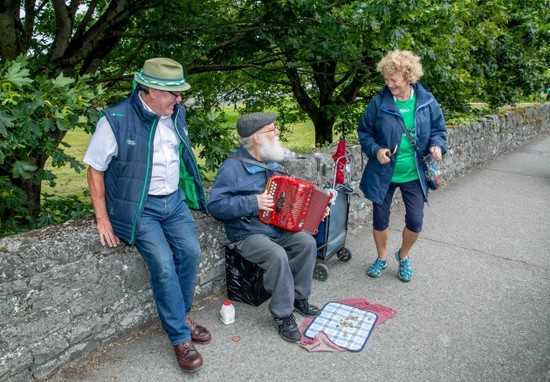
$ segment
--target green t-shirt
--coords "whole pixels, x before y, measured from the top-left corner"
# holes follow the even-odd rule
[[[397,153],[395,169],[394,170],[391,181],[395,183],[403,183],[412,181],[418,179],[418,173],[416,168],[415,155],[415,151],[410,142],[406,134],[403,131],[399,149]],[[415,136],[415,116],[416,94],[413,93],[412,97],[405,101],[394,100],[402,116],[406,127],[409,131],[414,140]]]

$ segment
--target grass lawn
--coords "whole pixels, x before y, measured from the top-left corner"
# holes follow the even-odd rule
[[[75,194],[80,196],[87,187],[86,169],[78,173],[68,165],[58,168],[51,167],[51,158],[46,162],[46,169],[51,170],[56,176],[56,187],[50,187],[49,182],[45,181],[42,185],[42,194],[52,194],[58,196],[65,196]],[[71,147],[65,149],[66,153],[74,157],[79,161],[82,161],[89,142],[90,136],[82,130],[73,130],[68,132],[64,139]]]
[[[67,165],[60,168],[52,168],[50,159],[46,164],[46,169],[51,170],[57,177],[55,187],[50,187],[48,182],[43,182],[42,189],[42,194],[48,194],[58,196],[76,195],[84,197],[83,192],[87,189],[86,170],[77,173]],[[314,139],[314,132],[312,122],[300,123],[291,126],[289,131],[286,132],[284,145],[291,150],[303,151],[315,148]],[[74,156],[77,160],[82,161],[91,136],[81,130],[68,131],[64,141],[72,147],[65,149],[68,154]],[[231,126],[236,126],[236,122],[239,116],[232,106],[225,110],[228,119],[227,124]],[[216,174],[207,174],[207,177],[212,179]]]

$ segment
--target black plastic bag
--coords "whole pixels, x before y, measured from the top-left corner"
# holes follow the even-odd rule
[[[263,284],[263,275],[264,271],[257,265],[248,261],[241,256],[237,251],[233,250],[226,246],[225,249],[226,273],[227,295],[230,300],[242,302],[252,305],[259,306],[272,296],[265,290]]]

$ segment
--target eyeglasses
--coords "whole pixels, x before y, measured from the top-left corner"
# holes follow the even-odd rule
[[[168,93],[172,94],[176,99],[181,96],[181,93],[180,92],[166,91]]]
[[[279,131],[279,129],[275,126],[274,128],[264,131],[257,132],[259,133],[257,134],[271,133],[269,132]]]

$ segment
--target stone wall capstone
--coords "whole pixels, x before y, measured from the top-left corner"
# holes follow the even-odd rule
[[[124,245],[111,249],[101,247],[93,220],[72,222],[0,239],[0,381],[29,381],[43,378],[58,368],[130,333],[158,318],[149,286],[149,278],[145,263],[133,247]],[[539,134],[550,132],[550,102],[490,116],[474,123],[449,129],[449,149],[441,165],[444,183],[534,138]],[[225,267],[222,247],[226,240],[221,223],[208,216],[195,214],[202,255],[195,291],[196,309],[209,297],[225,293]],[[333,145],[326,152],[304,155],[293,154],[284,164],[291,173],[320,185],[332,185],[334,177]],[[351,226],[358,224],[370,224],[371,205],[357,188],[366,160],[358,145],[349,145],[347,155],[350,170],[345,179],[353,189],[349,220]]]

